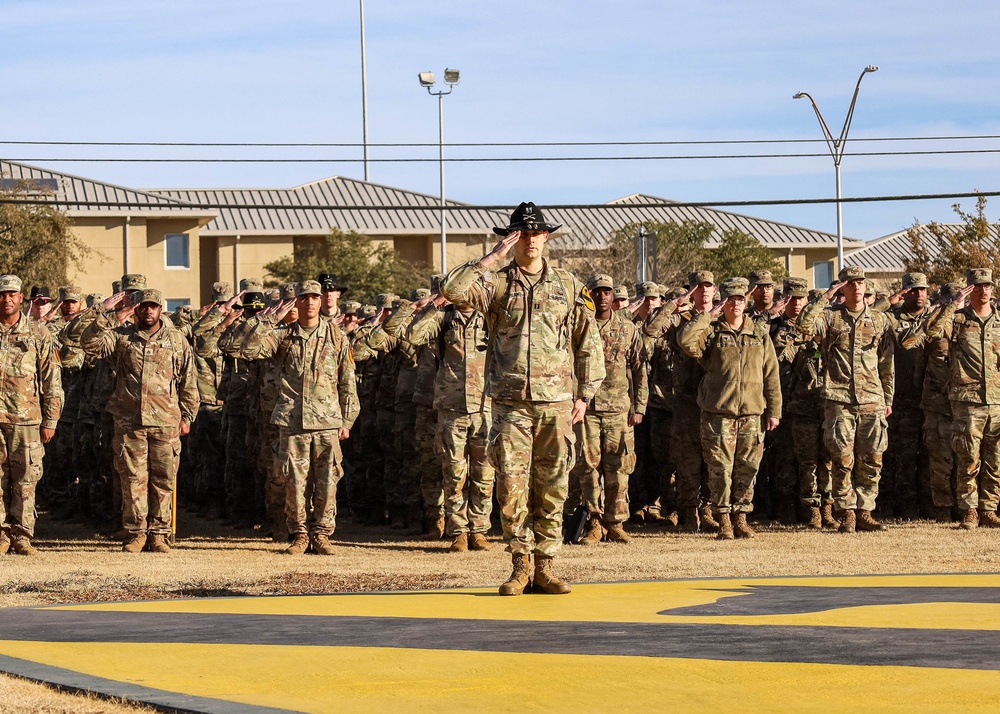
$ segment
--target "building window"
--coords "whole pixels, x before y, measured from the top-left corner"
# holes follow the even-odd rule
[[[167,234],[165,237],[165,253],[166,267],[170,269],[190,269],[189,241],[189,236],[186,234]]]
[[[190,305],[191,303],[190,299],[169,299],[169,297],[166,301],[166,312],[173,312],[181,307]]]
[[[834,261],[818,261],[813,263],[813,269],[814,287],[821,289],[827,289],[832,283],[834,279]]]

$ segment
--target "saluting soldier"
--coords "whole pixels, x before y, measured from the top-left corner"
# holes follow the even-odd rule
[[[541,210],[528,201],[515,208],[509,226],[493,228],[503,238],[487,256],[459,266],[448,275],[442,287],[443,294],[461,309],[475,309],[485,314],[490,335],[487,362],[487,393],[492,399],[492,427],[490,433],[490,458],[497,472],[497,485],[505,540],[512,555],[513,572],[499,590],[502,595],[521,595],[532,579],[529,573],[531,555],[535,558],[533,578],[535,591],[554,594],[569,593],[571,586],[556,575],[552,563],[562,544],[561,526],[574,442],[572,425],[582,419],[605,374],[602,348],[594,319],[594,306],[585,287],[570,272],[551,266],[542,254],[550,233],[561,226],[545,222]],[[514,261],[499,267],[513,248]]]

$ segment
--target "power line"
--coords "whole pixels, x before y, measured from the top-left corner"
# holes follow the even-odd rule
[[[229,209],[238,210],[343,211],[439,211],[443,208],[437,204],[404,206],[396,205],[285,205],[263,204],[228,204],[216,202],[188,203],[127,202],[32,199],[28,198],[0,198],[0,205],[46,205],[66,207],[143,208],[188,210],[192,209],[219,210]],[[837,198],[806,198],[802,199],[764,199],[742,200],[646,202],[606,204],[547,204],[543,206],[546,210],[613,210],[691,208],[829,204],[838,203]],[[857,203],[931,200],[988,197],[1000,196],[1000,191],[976,191],[968,192],[851,197],[840,198],[840,203]],[[467,205],[444,205],[446,211],[510,211],[514,205],[503,204],[491,205]]]
[[[203,147],[282,148],[363,148],[364,144],[355,143],[303,142],[194,142],[116,141],[60,141],[0,140],[0,145],[53,146]],[[466,142],[446,143],[445,147],[525,147],[568,146],[680,146],[703,145],[752,145],[798,143],[825,143],[825,139],[730,139],[724,140],[625,141],[570,141],[548,142]],[[1000,135],[944,135],[938,136],[894,137],[862,137],[851,139],[851,143],[867,142],[922,141],[984,140],[1000,139]],[[377,148],[438,148],[438,143],[370,143],[366,146]]]

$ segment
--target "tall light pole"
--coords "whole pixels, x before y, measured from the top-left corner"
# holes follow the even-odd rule
[[[858,79],[843,127],[839,137],[835,139],[812,96],[805,92],[799,92],[793,95],[793,99],[809,98],[821,127],[835,165],[837,210],[837,268],[838,272],[843,266],[843,229],[842,214],[841,163],[861,83],[867,73],[878,71],[878,66],[868,65],[862,72]]]
[[[445,202],[444,136],[443,103],[443,96],[450,94],[453,90],[454,86],[459,83],[460,71],[456,69],[446,69],[444,73],[444,81],[448,86],[448,90],[432,91],[432,88],[435,84],[435,77],[433,72],[420,72],[418,76],[421,86],[425,87],[430,95],[438,97],[439,121],[439,155],[440,177],[440,235],[441,269],[442,273],[447,271],[446,219]]]
[[[363,135],[364,181],[370,181],[368,144],[367,96],[366,65],[365,30],[364,11],[364,0],[360,0],[360,24],[361,46],[361,69],[362,91]]]

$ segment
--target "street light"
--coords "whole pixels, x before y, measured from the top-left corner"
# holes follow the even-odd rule
[[[843,127],[839,137],[835,140],[816,102],[811,95],[806,92],[799,92],[793,95],[793,99],[808,98],[811,103],[821,127],[835,165],[837,209],[837,266],[838,272],[843,266],[843,238],[841,176],[841,163],[861,83],[866,74],[877,71],[879,67],[869,64],[862,72],[858,79]]]
[[[430,95],[438,97],[439,121],[439,155],[440,177],[440,229],[441,273],[447,272],[446,218],[445,205],[444,135],[443,106],[443,96],[450,94],[453,90],[454,86],[459,83],[460,71],[455,69],[446,68],[444,72],[444,81],[448,86],[448,90],[432,91],[435,84],[435,76],[433,72],[427,71],[418,73],[419,83],[427,90]]]

